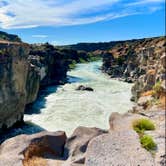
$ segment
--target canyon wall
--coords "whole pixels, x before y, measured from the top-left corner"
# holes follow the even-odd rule
[[[165,60],[165,50],[166,42],[164,37],[160,37],[156,38],[151,38],[139,40],[131,41],[127,41],[123,43],[120,43],[116,45],[110,49],[104,52],[103,57],[103,64],[102,68],[103,72],[109,74],[111,78],[118,78],[121,80],[128,82],[133,82],[134,84],[132,91],[133,96],[132,99],[133,101],[137,101],[141,93],[151,90],[152,90],[156,83],[160,82],[160,83],[164,85],[165,77],[165,68],[164,64]]]
[[[39,89],[52,84],[62,84],[67,81],[66,74],[69,68],[69,64],[74,60],[77,61],[78,57],[76,50],[74,55],[71,50],[67,51],[68,50],[59,50],[48,44],[38,45],[31,45],[20,42],[16,42],[8,41],[2,40],[4,41],[0,41],[0,130],[5,130],[10,127],[19,122],[23,121],[24,110],[26,105],[31,103],[35,101],[37,97]]]
[[[19,44],[21,45],[10,45],[10,46],[3,44],[0,45],[1,50],[0,55],[0,128],[5,129],[11,126],[15,123],[23,120],[24,108],[26,103],[27,91],[26,93],[27,76],[29,71],[30,65],[27,61],[28,54],[29,50],[27,45]]]

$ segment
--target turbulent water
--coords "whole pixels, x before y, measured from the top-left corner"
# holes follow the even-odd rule
[[[47,88],[44,92],[34,104],[31,109],[29,114],[26,114],[24,120],[32,122],[45,129],[51,131],[64,130],[69,136],[77,126],[81,126],[96,127],[107,129],[108,127],[108,119],[111,112],[118,112],[122,113],[127,111],[131,108],[132,104],[130,101],[131,93],[131,84],[109,79],[109,77],[102,73],[99,69],[101,65],[101,62],[91,62],[93,63],[80,64],[73,70],[68,73],[69,83],[62,86],[55,87],[51,87]],[[84,85],[92,87],[94,90],[94,92],[82,91],[78,91],[74,90],[80,85]]]

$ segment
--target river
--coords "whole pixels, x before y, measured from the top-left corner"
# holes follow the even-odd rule
[[[24,120],[35,124],[45,129],[50,131],[54,131],[61,130],[66,131],[67,135],[70,135],[76,127],[80,126],[95,127],[106,129],[109,127],[108,121],[109,117],[112,112],[118,112],[123,113],[127,111],[131,108],[133,104],[130,100],[131,94],[131,88],[132,84],[125,83],[117,80],[112,80],[106,75],[101,72],[99,69],[103,62],[99,61],[98,62],[94,62],[82,64],[78,64],[76,68],[68,72],[68,77],[69,81],[67,84],[60,86],[55,86],[49,87],[43,91],[36,102],[33,105],[29,113],[25,114]],[[78,91],[74,90],[80,85],[84,85],[92,87],[94,90],[94,92],[84,91]]]

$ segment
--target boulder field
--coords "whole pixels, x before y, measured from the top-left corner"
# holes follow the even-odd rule
[[[155,124],[157,127],[155,131],[151,131],[151,135],[154,135],[157,143],[158,147],[155,152],[157,154],[153,155],[148,151],[141,146],[138,134],[133,130],[132,125],[133,121],[144,118],[146,117],[138,114],[126,113],[122,115],[117,113],[112,113],[109,120],[110,127],[108,130],[104,130],[97,128],[80,127],[76,128],[72,135],[67,139],[65,132],[61,131],[55,132],[48,132],[46,131],[31,135],[20,135],[9,139],[2,143],[0,147],[0,165],[15,166],[84,166],[102,166],[100,165],[109,166],[117,165],[126,166],[131,166],[129,165],[138,166],[136,165],[145,166],[155,166],[164,165],[165,161],[164,159],[165,151],[164,134],[164,130],[162,131],[164,126],[160,128],[157,123]],[[164,120],[161,120],[162,114],[158,115],[156,111],[155,116],[148,118],[154,121],[157,122],[164,123]],[[157,121],[155,120],[157,117]]]

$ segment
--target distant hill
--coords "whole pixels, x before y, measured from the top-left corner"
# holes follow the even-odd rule
[[[21,40],[17,35],[9,34],[5,32],[0,31],[0,40],[6,40],[12,42],[23,42]]]
[[[114,47],[122,45],[134,45],[132,44],[136,45],[140,43],[146,42],[150,42],[154,40],[154,39],[165,38],[161,36],[161,37],[146,38],[140,39],[136,39],[121,41],[113,41],[107,42],[91,43],[80,43],[71,45],[63,46],[61,47],[68,48],[76,50],[80,50],[88,52],[92,52],[98,50],[104,51],[112,49]]]

